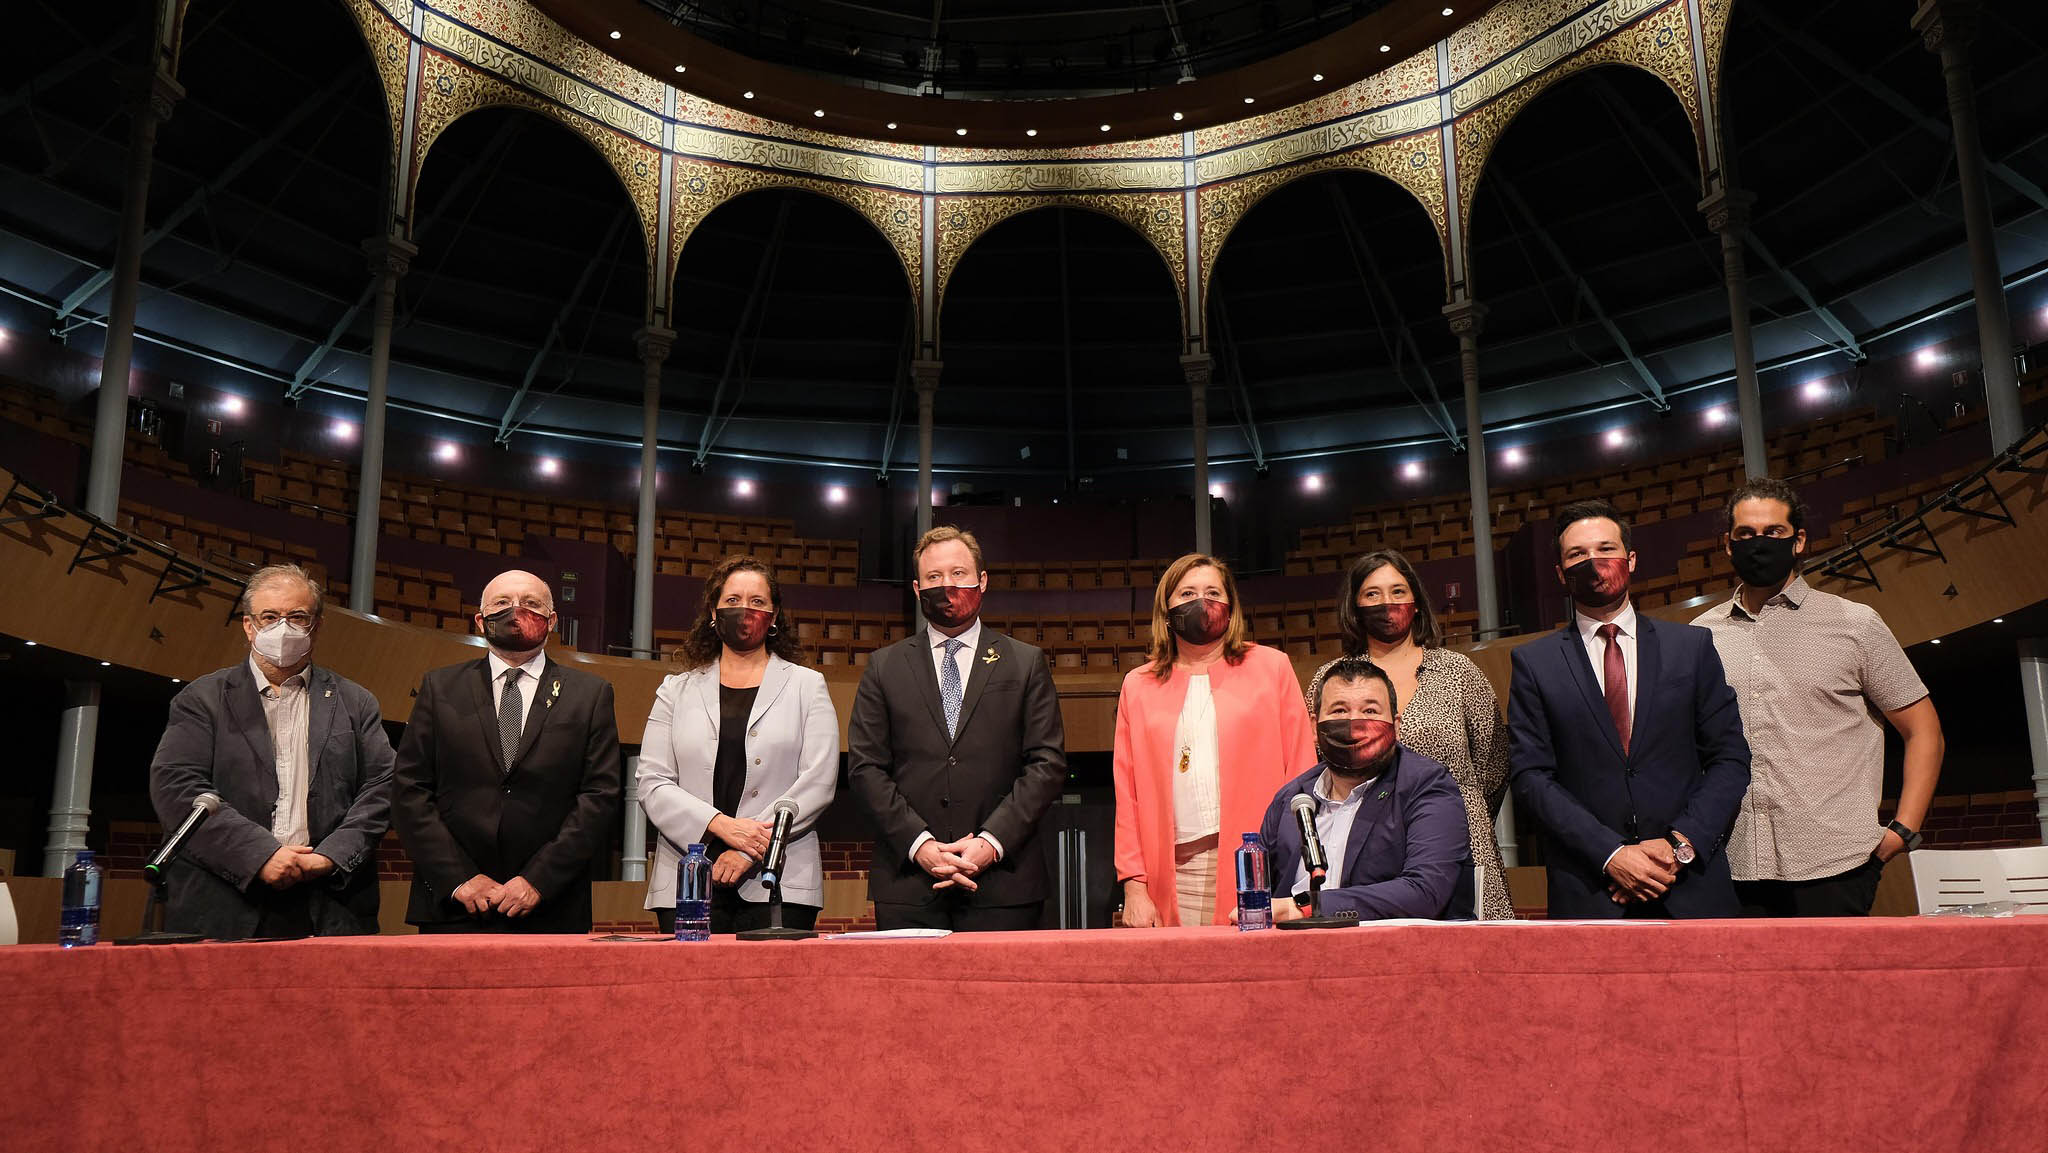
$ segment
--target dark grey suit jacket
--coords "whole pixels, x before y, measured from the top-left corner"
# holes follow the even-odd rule
[[[150,771],[151,800],[167,831],[184,822],[197,795],[210,790],[222,796],[222,806],[195,832],[168,873],[166,928],[222,939],[241,939],[255,932],[261,910],[247,898],[261,868],[281,846],[270,830],[278,793],[274,751],[255,673],[246,660],[196,679],[176,696]],[[308,666],[308,827],[314,850],[334,861],[335,871],[309,883],[313,929],[320,935],[375,934],[379,929],[376,849],[388,826],[394,754],[383,729],[379,704],[370,691],[318,665]]]
[[[857,689],[848,728],[848,786],[879,830],[870,875],[870,896],[879,903],[926,904],[938,901],[931,877],[908,858],[911,845],[923,831],[946,843],[987,830],[1001,843],[1003,858],[977,878],[980,887],[968,900],[981,907],[1040,903],[1046,895],[1046,864],[1036,827],[1063,787],[1067,776],[1063,724],[1056,693],[1042,651],[984,626],[963,693],[956,740],[948,740],[928,629],[874,653]]]
[[[538,682],[511,772],[505,771],[487,657],[427,672],[397,754],[392,818],[416,870],[406,917],[410,924],[466,923],[472,918],[450,897],[455,888],[480,873],[502,883],[520,875],[541,894],[540,905],[521,918],[488,915],[486,927],[498,932],[588,932],[592,925],[591,870],[607,843],[620,803],[621,766],[612,687],[608,681],[549,659]]]

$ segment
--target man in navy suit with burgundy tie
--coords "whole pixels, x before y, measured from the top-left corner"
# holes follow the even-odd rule
[[[1723,847],[1750,780],[1750,756],[1736,702],[1708,630],[1639,616],[1629,598],[1629,579],[1635,568],[1629,528],[1615,508],[1602,500],[1570,503],[1558,513],[1559,577],[1571,594],[1575,612],[1571,625],[1513,651],[1510,696],[1511,782],[1517,804],[1546,832],[1549,915],[1555,918],[1694,918],[1740,915]]]

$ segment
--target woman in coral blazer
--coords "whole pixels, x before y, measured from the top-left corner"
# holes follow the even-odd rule
[[[1234,871],[1221,868],[1245,832],[1256,832],[1277,789],[1318,762],[1313,729],[1291,661],[1278,650],[1250,643],[1234,578],[1224,561],[1192,553],[1169,566],[1154,595],[1150,662],[1126,675],[1120,693],[1115,734],[1116,866],[1124,892],[1124,921],[1134,926],[1229,923],[1235,907]],[[1218,872],[1230,875],[1219,887]]]

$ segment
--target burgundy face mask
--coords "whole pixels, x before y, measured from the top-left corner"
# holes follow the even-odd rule
[[[959,628],[973,621],[978,614],[983,592],[979,584],[962,586],[946,585],[929,586],[918,590],[919,605],[927,619],[943,628]]]
[[[509,606],[483,617],[483,636],[492,647],[511,652],[526,652],[541,647],[549,633],[549,616],[521,606]]]
[[[1204,597],[1188,601],[1172,607],[1168,613],[1169,629],[1181,640],[1194,645],[1212,644],[1226,633],[1230,618],[1230,605],[1226,601]]]
[[[1629,575],[1626,557],[1597,557],[1580,561],[1563,570],[1564,583],[1574,602],[1586,606],[1603,606],[1613,604],[1626,595],[1629,587]]]
[[[744,653],[752,652],[764,643],[774,619],[773,611],[737,606],[717,607],[713,623],[714,630],[724,645],[735,652]]]
[[[1352,717],[1324,720],[1317,724],[1317,743],[1323,761],[1344,776],[1374,776],[1392,756],[1396,742],[1395,724],[1380,718]]]
[[[1359,607],[1357,616],[1368,635],[1383,643],[1392,644],[1411,636],[1416,607],[1413,602],[1396,603],[1385,602]]]

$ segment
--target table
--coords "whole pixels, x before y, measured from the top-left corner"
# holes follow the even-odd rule
[[[1942,919],[1628,925],[1543,923],[1389,926],[1306,933],[1205,928],[959,936],[933,941],[602,943],[579,938],[385,938],[133,948],[0,948],[0,1083],[8,1086],[0,1146],[11,1149],[588,1149],[656,1144],[685,1149],[1570,1149],[1744,1150],[2041,1149],[2048,1096],[2048,918]]]

